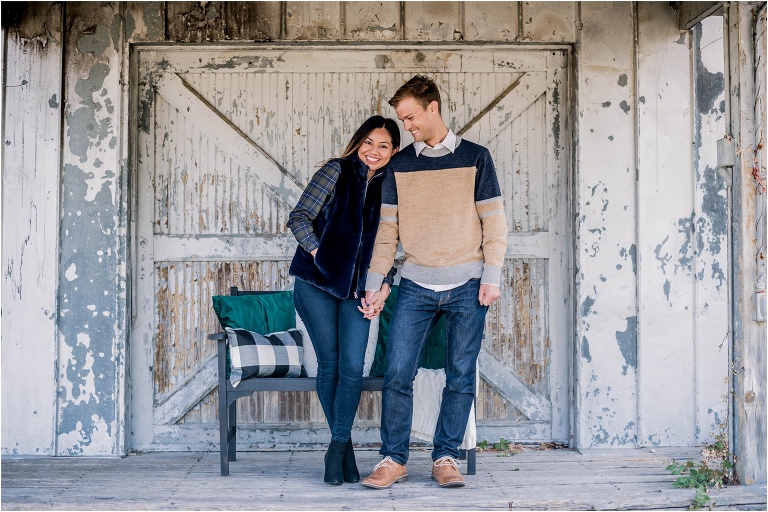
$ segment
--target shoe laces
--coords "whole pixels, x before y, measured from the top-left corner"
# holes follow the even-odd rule
[[[386,456],[386,457],[376,464],[375,468],[374,466],[374,471],[378,470],[381,467],[385,467],[389,468],[394,469],[397,464],[390,456]]]
[[[434,466],[439,467],[449,465],[454,467],[458,469],[462,464],[462,462],[449,456],[445,456],[438,459],[434,462]]]

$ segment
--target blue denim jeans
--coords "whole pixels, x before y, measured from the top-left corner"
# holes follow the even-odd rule
[[[444,314],[446,318],[446,386],[443,391],[441,407],[434,437],[433,461],[444,456],[458,457],[475,393],[476,362],[481,346],[485,317],[488,307],[480,305],[478,297],[480,282],[477,278],[456,288],[438,293],[422,287],[405,278],[401,282],[392,318],[386,355],[387,365],[384,381],[381,430],[382,444],[380,455],[389,456],[398,464],[406,464],[409,454],[409,443],[413,409],[413,386],[420,354],[430,329]]]
[[[295,278],[294,295],[295,307],[305,325],[317,355],[318,365],[318,374],[316,380],[317,394],[330,427],[333,440],[344,442],[350,440],[352,424],[359,404],[362,388],[362,376],[370,323],[357,308],[360,304],[359,300],[339,299],[309,283]]]

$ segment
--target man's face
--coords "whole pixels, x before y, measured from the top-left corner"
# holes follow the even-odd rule
[[[419,104],[413,97],[406,97],[400,101],[395,109],[398,119],[403,122],[405,130],[411,133],[415,141],[423,141],[429,143],[436,133],[441,119],[438,110],[436,101],[431,102],[426,109]]]

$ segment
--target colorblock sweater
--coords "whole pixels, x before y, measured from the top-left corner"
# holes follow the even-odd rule
[[[379,290],[384,276],[392,266],[399,241],[405,251],[405,259],[400,272],[403,277],[419,283],[434,285],[445,285],[464,282],[473,278],[480,278],[481,282],[499,286],[507,242],[507,227],[503,201],[493,162],[487,149],[475,143],[459,139],[455,150],[425,148],[418,157],[412,143],[392,158],[382,185],[382,200],[380,220],[366,283],[366,290]]]

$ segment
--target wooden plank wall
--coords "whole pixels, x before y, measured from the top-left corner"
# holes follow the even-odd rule
[[[757,102],[756,53],[764,49],[755,40],[756,18],[758,3],[729,3],[726,13],[727,61],[730,130],[738,149],[733,175],[731,211],[734,225],[733,235],[733,374],[735,421],[734,451],[738,456],[736,468],[744,484],[765,482],[767,473],[766,450],[768,435],[766,408],[766,321],[758,321],[755,300],[760,288],[760,278],[764,279],[764,246],[758,246],[758,240],[765,239],[765,212],[764,170],[758,169],[755,175],[755,152],[759,142],[765,152],[765,141],[758,141],[755,108]]]
[[[56,381],[57,304],[59,187],[59,163],[61,147],[62,12],[61,4],[33,3],[28,6],[22,23],[4,37],[3,101],[5,116],[3,125],[2,242],[3,293],[2,308],[2,403],[12,405],[13,409],[3,407],[5,419],[2,423],[3,454],[55,455]],[[65,274],[71,277],[73,272],[64,269]]]
[[[584,3],[580,5],[582,29],[579,33],[577,70],[578,120],[576,148],[575,205],[577,215],[575,264],[577,269],[575,303],[577,316],[576,335],[579,350],[576,362],[576,445],[580,447],[635,445],[637,422],[637,305],[636,248],[637,236],[635,167],[636,163],[634,43],[636,17],[633,3]]]
[[[695,397],[696,342],[693,330],[697,311],[694,305],[696,248],[694,242],[694,193],[690,172],[677,172],[693,167],[691,150],[681,150],[680,140],[693,140],[690,87],[689,33],[679,31],[674,11],[661,4],[643,3],[638,5],[637,94],[632,110],[636,110],[639,124],[637,175],[638,328],[638,444],[643,445],[693,444],[696,440],[697,414]],[[661,370],[658,361],[666,361]],[[674,382],[674,392],[667,391]]]
[[[462,41],[572,43],[575,169],[572,176],[574,232],[573,292],[574,444],[581,447],[631,446],[644,443],[681,444],[701,441],[694,429],[706,426],[704,411],[721,401],[709,379],[727,369],[714,339],[723,331],[723,286],[722,255],[705,254],[691,264],[697,269],[693,293],[681,268],[668,282],[661,269],[666,247],[678,242],[665,271],[691,259],[689,248],[679,252],[694,227],[677,221],[710,215],[704,178],[688,166],[668,181],[657,170],[651,155],[661,153],[663,166],[683,165],[684,157],[651,138],[663,118],[644,92],[657,87],[652,69],[683,74],[692,68],[668,23],[676,14],[665,5],[622,3],[469,2],[465,3],[369,2],[120,2],[109,4],[37,4],[38,13],[63,8],[64,24],[49,24],[46,46],[30,51],[38,33],[6,31],[6,80],[29,72],[28,85],[17,90],[6,87],[4,162],[24,162],[3,177],[3,261],[7,276],[3,290],[3,411],[38,423],[40,429],[25,431],[26,423],[3,424],[3,453],[120,454],[130,447],[129,396],[124,377],[130,307],[130,208],[136,208],[128,165],[132,155],[127,136],[139,120],[129,116],[129,45],[136,43],[232,41]],[[756,271],[747,264],[755,254],[751,247],[737,254],[745,281],[737,283],[738,315],[734,339],[740,361],[764,361],[764,348],[754,347],[766,328],[749,323]],[[738,374],[741,427],[751,441],[765,438],[764,410],[764,366],[748,366]],[[23,348],[8,342],[28,324],[40,326],[39,344],[44,376],[35,378],[41,392],[6,395],[9,379],[19,377],[18,369],[5,369],[24,360]],[[689,299],[709,317],[684,334],[684,362],[654,357],[657,350],[669,350],[663,330],[651,324],[650,314],[662,314],[671,333],[691,313],[681,305]],[[651,403],[660,375],[686,374],[685,392],[656,408]],[[747,224],[755,197],[746,195],[733,216],[741,230],[736,241],[738,251],[753,238],[755,226]],[[48,107],[58,120],[21,116],[23,106],[51,102],[53,92],[65,90],[62,107]],[[699,421],[673,419],[676,430],[662,431],[653,414],[670,417],[671,403],[684,404]],[[656,190],[672,201],[682,197],[691,212],[647,208]],[[21,134],[38,132],[63,143],[20,147]],[[691,145],[691,112],[686,125],[669,131],[681,148]],[[749,22],[748,13],[737,10],[729,25],[737,36]],[[92,117],[110,136],[90,132],[77,113]],[[652,228],[671,224],[670,239],[655,255],[661,232]],[[17,292],[20,279],[40,281],[33,291]],[[32,160],[58,162],[60,150],[64,168],[34,165]],[[746,453],[765,453],[758,445],[741,444]],[[744,112],[755,106],[733,91]],[[732,74],[749,64],[733,59]],[[666,107],[679,91],[654,103]],[[49,256],[59,254],[63,265],[58,269]],[[662,65],[654,47],[670,57]],[[56,85],[41,87],[53,72]],[[719,233],[704,244],[723,243]],[[55,80],[62,59],[66,72]],[[678,74],[674,76],[678,88],[686,87]],[[51,192],[51,183],[60,183],[60,191]],[[26,322],[6,322],[12,316]]]

